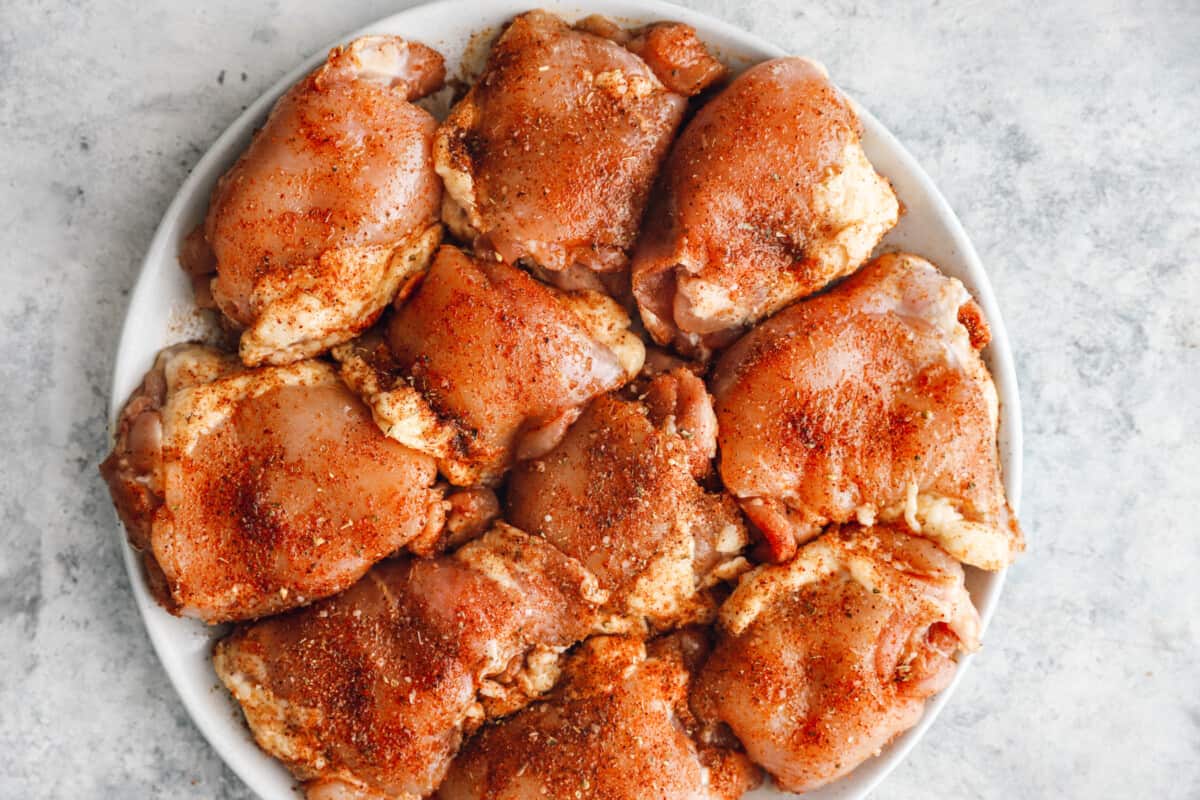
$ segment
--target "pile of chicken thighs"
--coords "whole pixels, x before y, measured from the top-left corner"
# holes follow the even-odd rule
[[[231,625],[212,660],[262,748],[292,771],[311,800],[355,798],[736,798],[770,776],[784,791],[810,791],[849,772],[919,720],[925,701],[952,679],[956,653],[977,648],[980,622],[964,584],[964,565],[998,571],[1023,547],[1004,493],[997,450],[998,396],[981,358],[989,327],[963,285],[915,254],[871,255],[901,213],[898,199],[864,154],[856,113],[818,65],[798,57],[764,61],[733,77],[686,25],[664,22],[630,30],[596,16],[571,24],[537,10],[515,17],[496,39],[484,68],[441,123],[413,101],[442,89],[446,70],[434,49],[393,36],[367,36],[340,48],[281,98],[247,150],[216,185],[205,221],[180,249],[201,306],[215,309],[237,349],[181,344],[162,351],[119,417],[114,450],[101,469],[158,601],[173,613]]]

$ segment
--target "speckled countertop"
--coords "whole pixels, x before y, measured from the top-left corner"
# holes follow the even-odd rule
[[[990,272],[1013,341],[1025,413],[1024,518],[1032,548],[1012,572],[985,650],[926,739],[876,794],[879,798],[1200,797],[1200,183],[1200,6],[1193,2],[1079,4],[1052,0],[1022,4],[826,2],[704,0],[695,5],[799,53],[815,55],[912,150],[957,210]],[[103,456],[110,370],[126,299],[157,221],[193,163],[242,108],[300,60],[343,33],[404,7],[395,1],[174,3],[5,0],[0,6],[0,291],[3,534],[0,538],[0,798],[244,798],[250,795],[193,728],[155,658],[134,606],[96,464]]]

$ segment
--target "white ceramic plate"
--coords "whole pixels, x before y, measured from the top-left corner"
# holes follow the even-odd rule
[[[221,135],[196,166],[169,207],[150,246],[130,302],[116,360],[110,414],[112,420],[163,346],[197,336],[198,328],[189,285],[177,263],[176,254],[185,235],[203,218],[213,184],[238,156],[279,95],[324,58],[324,50],[280,80]],[[1002,402],[1000,444],[1006,489],[1014,511],[1019,508],[1021,477],[1021,424],[1017,388],[1007,337],[987,276],[958,220],[932,182],[898,142],[868,111],[858,108],[865,129],[864,146],[875,167],[892,181],[907,212],[883,245],[918,252],[964,282],[986,312],[994,338],[985,354]],[[149,592],[136,553],[126,545],[125,560],[138,606],[158,656],[197,727],[235,772],[258,794],[271,800],[294,800],[300,795],[286,770],[256,747],[233,701],[220,686],[208,660],[212,643],[225,629],[171,616],[156,604]],[[394,33],[429,44],[445,54],[449,75],[457,74],[464,52],[474,61],[482,54],[477,32],[491,31],[516,14],[538,5],[570,19],[597,12],[636,22],[670,18],[690,24],[737,71],[754,62],[785,54],[778,47],[718,20],[681,7],[645,0],[591,0],[584,5],[527,0],[449,0],[413,8],[346,35],[333,45],[366,33]],[[807,796],[817,800],[863,797],[904,758],[948,701],[972,657],[963,658],[954,682],[930,703],[920,723],[846,778]],[[969,569],[967,585],[986,625],[996,607],[1005,576]],[[780,792],[768,786],[748,796],[754,798],[780,797]]]

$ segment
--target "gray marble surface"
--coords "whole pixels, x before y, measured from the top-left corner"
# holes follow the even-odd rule
[[[1013,571],[983,654],[927,738],[876,794],[879,798],[1200,797],[1200,192],[1200,6],[1195,3],[918,3],[706,0],[696,5],[799,53],[814,54],[906,143],[958,211],[988,267],[1012,336],[1023,397],[1026,435],[1023,515],[1032,547]],[[166,205],[199,156],[246,104],[302,58],[341,34],[403,6],[391,0],[256,5],[230,0],[197,3],[4,0],[0,5],[0,329],[4,347],[0,460],[4,533],[0,538],[0,798],[244,798],[250,794],[207,746],[178,704],[137,617],[96,466],[106,446],[105,407],[118,328],[141,256]]]

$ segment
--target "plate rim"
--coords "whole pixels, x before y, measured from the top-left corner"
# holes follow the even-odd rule
[[[247,134],[290,86],[318,65],[332,47],[362,35],[403,26],[406,18],[424,15],[445,15],[455,10],[484,19],[478,30],[488,28],[487,17],[540,7],[572,19],[588,13],[606,13],[639,20],[676,19],[698,27],[706,37],[716,35],[771,58],[789,54],[783,47],[713,15],[660,0],[593,0],[587,3],[543,2],[536,4],[514,0],[436,0],[414,5],[346,33],[303,60],[264,90],[211,142],[183,180],[156,227],[126,303],[111,376],[108,416],[110,438],[130,387],[130,368],[139,378],[145,367],[130,366],[140,325],[133,311],[146,303],[154,287],[152,276],[165,260],[173,262],[171,229],[198,193],[208,196],[204,186],[214,166],[228,160],[230,147]],[[1023,437],[1020,394],[1010,342],[990,278],[966,230],[934,182],[899,139],[868,110],[850,98],[866,130],[889,150],[932,204],[932,215],[946,228],[972,281],[971,292],[983,309],[992,333],[988,356],[990,370],[1001,398],[1001,457],[1005,489],[1014,515],[1020,512],[1023,461]],[[264,758],[279,767],[280,763],[259,749],[252,739],[232,740],[214,725],[211,708],[206,708],[177,661],[180,656],[153,615],[163,613],[147,589],[139,554],[131,545],[114,509],[109,508],[137,609],[160,664],[189,717],[209,745],[252,792],[266,798],[258,774]],[[821,790],[821,797],[862,798],[875,789],[911,753],[953,695],[977,654],[960,655],[955,676],[949,686],[928,701],[920,722],[892,742],[879,756]],[[997,610],[1008,570],[992,573],[979,604],[983,633]],[[868,763],[875,766],[864,779],[840,792],[841,786]],[[788,796],[783,790],[774,789],[776,796]]]

